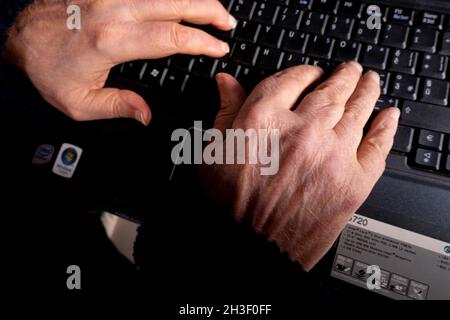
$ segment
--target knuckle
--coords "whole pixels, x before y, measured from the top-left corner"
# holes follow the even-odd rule
[[[328,106],[332,106],[336,103],[335,102],[332,95],[326,90],[322,89],[317,89],[306,96],[304,100],[308,103],[315,105],[324,107]]]
[[[113,38],[115,34],[114,27],[111,23],[101,23],[97,24],[90,25],[90,33],[93,35],[92,38],[93,45],[96,50],[103,53],[107,52],[110,45],[113,41]]]
[[[181,26],[178,24],[173,24],[170,31],[170,38],[175,48],[179,49],[185,47],[190,41],[192,37],[191,33],[189,29]]]

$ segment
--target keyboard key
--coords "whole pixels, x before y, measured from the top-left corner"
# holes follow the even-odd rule
[[[407,50],[402,50],[396,49],[398,50],[394,50],[392,59],[391,64],[390,71],[395,71],[403,73],[412,74],[416,73],[416,66],[418,58],[418,54],[419,53]]]
[[[122,64],[122,65],[119,71],[120,71],[121,75],[130,80],[133,80],[138,81],[141,77],[141,72],[145,63],[142,61],[132,61]]]
[[[402,98],[410,100],[417,100],[417,95],[420,79],[417,77],[409,75],[396,74],[393,78],[393,83],[391,91],[391,95],[395,97]]]
[[[424,149],[417,149],[416,155],[415,158],[415,164],[416,164],[422,167],[429,168],[427,169],[439,170],[439,165],[441,157],[441,153]]]
[[[262,26],[262,27],[259,33],[259,38],[258,43],[261,45],[276,48],[280,48],[281,44],[283,40],[284,30],[278,27],[274,26]]]
[[[450,108],[428,104],[416,102],[409,101],[405,101],[403,104],[401,122],[408,125],[445,133],[450,134]]]
[[[275,49],[269,48],[261,48],[260,50],[259,59],[257,65],[258,68],[269,70],[279,70],[281,65],[282,57],[283,55],[281,51]]]
[[[323,69],[325,73],[330,73],[335,69],[337,65],[335,62],[329,60],[317,59],[313,59],[308,63],[314,66],[317,66]]]
[[[286,68],[299,65],[306,64],[308,63],[309,59],[308,57],[294,53],[285,53],[283,60],[283,68]]]
[[[351,60],[358,61],[361,49],[361,44],[360,44],[356,42],[343,40],[338,40],[335,44],[335,46],[334,59],[338,61],[349,61]]]
[[[366,25],[366,20],[359,20],[361,21],[357,22],[354,28],[355,29],[353,37],[353,40],[360,42],[364,42],[373,44],[377,44],[380,32],[380,29],[369,29]]]
[[[215,74],[223,72],[223,73],[227,73],[235,77],[237,76],[238,69],[238,65],[235,63],[230,61],[220,60],[219,60],[215,69]]]
[[[236,29],[235,34],[235,39],[239,41],[252,42],[256,42],[261,26],[258,24],[250,21],[240,21]]]
[[[386,19],[388,8],[384,6],[376,5],[379,9],[379,11],[378,12],[374,12],[370,6],[373,5],[369,3],[369,4],[363,6],[361,14],[362,20],[367,21],[368,18],[373,15],[380,18],[382,20],[380,21],[385,21]]]
[[[344,15],[352,17],[356,17],[359,18],[361,13],[361,4],[355,1],[341,1],[338,11],[338,13]]]
[[[413,25],[415,12],[413,10],[404,8],[391,8],[389,12],[388,21],[396,23],[406,24],[409,25]]]
[[[313,0],[290,0],[289,4],[290,6],[294,6],[301,9],[306,10],[311,9],[311,7]]]
[[[349,40],[350,39],[354,23],[354,19],[342,16],[334,16],[331,21],[331,23],[329,27],[329,31],[327,35],[341,39]]]
[[[161,87],[163,78],[164,78],[165,73],[167,73],[167,69],[163,66],[157,65],[151,65],[149,64],[146,69],[143,75],[142,80],[143,83],[151,87],[157,88]]]
[[[405,49],[406,46],[410,28],[404,25],[390,23],[386,25],[385,31],[381,39],[381,44],[388,46]]]
[[[365,67],[384,70],[386,67],[387,60],[389,52],[389,49],[381,46],[371,45],[367,45],[365,49],[364,49],[362,53],[361,64],[365,66]]]
[[[233,61],[237,62],[239,64],[243,64],[249,66],[254,66],[259,52],[259,47],[256,46],[252,44],[241,43],[237,43],[234,48],[232,56]]]
[[[335,40],[333,38],[329,37],[314,36],[311,40],[310,43],[308,52],[311,56],[324,59],[330,59],[334,44]]]
[[[428,130],[422,129],[419,134],[418,143],[420,146],[441,151],[443,147],[444,138],[444,134]]]
[[[326,25],[328,19],[328,15],[324,13],[314,12],[309,12],[304,14],[303,23],[301,30],[305,32],[309,32],[311,33],[323,35],[325,31]]]
[[[415,29],[412,35],[411,49],[416,50],[432,53],[436,52],[437,43],[438,37],[438,31],[432,27],[426,26],[420,26]]]
[[[255,2],[247,0],[236,0],[233,4],[230,12],[235,18],[240,19],[249,20],[251,16],[253,9],[256,4]]]
[[[430,77],[441,79],[445,79],[447,71],[448,63],[448,57],[442,56],[441,55],[425,54],[423,59],[423,63],[421,64],[421,68],[420,75]]]
[[[444,16],[440,14],[431,12],[422,12],[419,16],[418,23],[422,25],[426,25],[437,28],[438,29],[442,29],[443,24]]]
[[[261,2],[257,4],[253,14],[252,18],[254,21],[266,24],[274,24],[279,8],[279,7],[271,3]]]
[[[308,34],[302,32],[294,31],[287,31],[284,37],[284,43],[283,48],[288,51],[294,52],[302,54],[305,53],[306,46],[308,42],[309,36]]]
[[[162,80],[162,87],[164,91],[168,94],[179,94],[183,92],[184,91],[184,87],[189,76],[184,73],[184,72],[177,70],[173,69],[169,69]]]
[[[380,111],[388,107],[398,107],[399,105],[399,101],[398,99],[381,95],[378,99],[375,106],[374,111]]]
[[[187,73],[191,71],[195,59],[188,55],[177,55],[173,57],[172,57],[170,65],[175,68],[182,71],[187,72]]]
[[[391,74],[387,72],[378,72],[378,73],[380,77],[380,91],[381,95],[386,95],[388,92],[389,83]]]
[[[199,76],[212,78],[214,74],[215,68],[218,61],[215,59],[209,57],[201,56],[197,58],[196,57],[195,62],[192,71],[193,74]]]
[[[441,48],[440,53],[442,53],[444,55],[450,55],[450,31],[445,31],[447,32],[443,32],[441,44]]]
[[[450,90],[450,83],[446,81],[433,79],[425,79],[424,84],[423,94],[421,100],[423,102],[441,105],[446,106],[448,103],[448,98]]]
[[[301,18],[303,13],[300,9],[288,7],[286,7],[281,9],[279,14],[278,17],[277,25],[285,28],[298,30],[300,25]]]
[[[409,153],[411,151],[414,133],[414,129],[409,127],[399,125],[396,134],[394,138],[393,150],[405,153]]]
[[[315,0],[313,4],[312,9],[318,11],[329,13],[336,13],[337,5],[338,5],[338,1],[334,0]]]
[[[445,171],[450,173],[450,155],[447,155],[447,159],[445,169]]]

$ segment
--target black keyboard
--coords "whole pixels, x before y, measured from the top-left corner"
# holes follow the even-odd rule
[[[381,18],[381,29],[369,29],[366,25],[368,4],[356,1],[316,0],[222,0],[223,5],[240,21],[234,30],[227,32],[219,31],[209,27],[204,30],[229,43],[231,50],[229,56],[219,59],[178,55],[167,59],[128,62],[114,68],[111,75],[117,86],[124,79],[142,87],[151,102],[159,98],[173,107],[162,107],[159,111],[181,120],[188,126],[195,120],[212,120],[218,108],[217,91],[213,77],[220,72],[226,72],[236,77],[248,92],[264,78],[282,69],[301,64],[317,65],[330,72],[341,61],[356,60],[366,68],[378,71],[381,78],[381,95],[375,107],[374,115],[387,106],[398,106],[402,111],[400,126],[396,135],[392,154],[403,159],[409,167],[441,176],[447,181],[450,176],[450,107],[449,102],[450,82],[450,15],[442,13],[379,5]]]

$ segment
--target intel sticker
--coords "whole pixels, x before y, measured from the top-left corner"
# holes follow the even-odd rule
[[[54,146],[49,144],[45,144],[38,146],[32,160],[32,164],[37,165],[42,165],[46,164],[50,162],[54,154],[55,150]]]
[[[79,161],[82,153],[82,149],[76,146],[66,143],[64,143],[61,148],[56,159],[52,172],[63,177],[67,178],[71,178],[75,171]]]

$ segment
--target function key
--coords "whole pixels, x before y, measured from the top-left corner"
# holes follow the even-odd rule
[[[441,157],[441,153],[440,153],[433,151],[418,148],[416,153],[415,160],[415,164],[416,164],[423,167],[435,170],[439,170],[439,164]]]
[[[442,29],[444,18],[444,16],[438,13],[428,12],[423,12],[419,15],[418,20],[418,24],[432,26],[439,29]]]
[[[359,18],[361,14],[361,9],[362,7],[360,3],[353,1],[342,1],[340,4],[338,12],[339,14],[346,15],[352,17],[357,17]]]
[[[388,11],[387,7],[373,4],[368,4],[363,6],[361,14],[363,20],[367,21],[367,19],[371,16],[379,17],[382,21],[386,21],[387,11]]]
[[[289,5],[292,6],[300,8],[306,10],[311,9],[311,5],[313,1],[314,0],[290,0]]]
[[[418,142],[420,146],[433,149],[440,151],[442,150],[444,138],[444,134],[428,130],[420,130]]]
[[[315,0],[312,7],[313,10],[325,12],[330,13],[336,13],[337,5],[338,5],[338,1],[334,0]]]
[[[404,8],[392,8],[389,13],[388,20],[395,23],[399,23],[404,24],[413,25],[415,12],[413,10]]]

